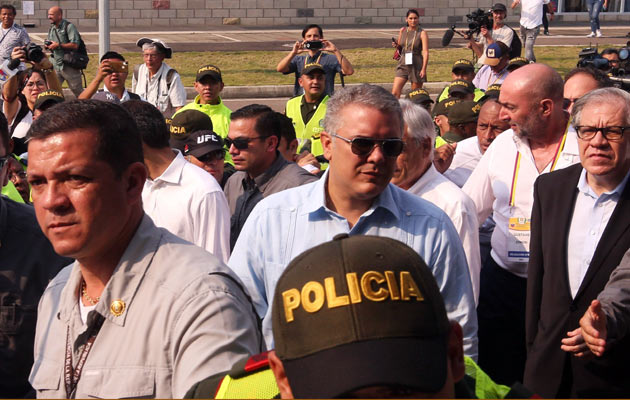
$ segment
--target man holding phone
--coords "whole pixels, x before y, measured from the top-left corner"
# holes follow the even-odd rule
[[[331,97],[334,92],[334,82],[336,73],[341,73],[344,75],[352,75],[354,70],[350,62],[332,42],[324,39],[322,29],[319,25],[311,24],[305,27],[302,32],[303,41],[296,41],[290,53],[277,64],[277,71],[284,74],[295,73],[294,96],[298,96],[304,93],[304,92],[298,81],[306,64],[316,63],[322,65],[324,69],[326,78],[326,87],[325,94]]]
[[[78,97],[80,99],[88,99],[92,98],[99,88],[101,82],[104,82],[103,91],[115,94],[121,102],[133,99],[140,100],[139,96],[126,90],[125,84],[128,74],[128,63],[121,54],[113,51],[109,51],[102,56],[100,62],[97,72],[94,78]]]

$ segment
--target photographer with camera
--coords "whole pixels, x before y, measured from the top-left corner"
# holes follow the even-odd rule
[[[322,65],[325,72],[326,87],[325,94],[331,96],[334,92],[334,82],[336,73],[338,72],[344,75],[352,75],[354,70],[350,62],[332,42],[324,39],[322,28],[318,25],[312,24],[306,26],[302,32],[303,42],[296,41],[290,53],[279,62],[277,66],[277,71],[286,74],[295,73],[294,96],[298,96],[304,93],[302,88],[299,84],[298,80],[301,75],[305,65],[315,63]]]
[[[505,5],[501,3],[496,3],[492,8],[492,26],[491,28],[485,25],[481,25],[478,39],[475,41],[471,34],[467,47],[472,49],[476,56],[479,57],[479,63],[483,64],[486,48],[491,44],[497,41],[503,42],[506,46],[511,47],[514,36],[514,30],[506,25],[504,23],[507,13],[507,9]]]
[[[54,68],[58,75],[60,83],[67,81],[69,88],[77,98],[83,90],[81,70],[72,67],[64,62],[64,53],[78,50],[81,39],[80,35],[76,27],[71,23],[63,18],[63,11],[60,7],[56,6],[48,9],[48,18],[51,22],[51,26],[49,30],[47,39],[44,43],[47,50],[52,50]]]
[[[121,54],[113,51],[109,51],[102,56],[100,62],[96,75],[92,81],[78,97],[80,99],[90,99],[98,90],[101,82],[104,82],[103,91],[113,93],[122,102],[133,99],[140,100],[140,96],[127,91],[125,87],[125,83],[128,75],[128,63]]]
[[[40,93],[50,89],[61,92],[61,85],[53,68],[53,64],[44,53],[41,47],[31,42],[26,46],[14,48],[11,54],[11,59],[19,59],[23,62],[33,64],[31,68],[8,79],[2,88],[3,112],[8,121],[11,136],[15,139],[14,154],[20,154],[26,151],[26,146],[24,142],[24,138],[33,120],[32,113],[37,97]]]

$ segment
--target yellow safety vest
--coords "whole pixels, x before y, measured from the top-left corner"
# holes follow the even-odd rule
[[[327,107],[326,104],[329,99],[327,95],[323,98],[311,119],[305,124],[302,118],[301,109],[301,104],[303,95],[292,98],[288,101],[286,107],[286,113],[287,117],[291,118],[296,132],[296,137],[299,143],[298,148],[298,153],[300,152],[307,139],[311,139],[311,153],[315,156],[323,155],[323,148],[320,137],[323,128],[320,123],[324,119]]]

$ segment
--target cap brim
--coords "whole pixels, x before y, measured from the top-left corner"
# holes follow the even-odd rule
[[[137,47],[141,47],[145,44],[149,43],[150,44],[154,44],[161,49],[164,53],[166,58],[170,59],[172,56],[172,49],[168,47],[166,47],[160,43],[156,42],[152,39],[144,37],[145,38],[140,38],[136,43]]]
[[[302,74],[307,75],[313,73],[313,72],[318,71],[322,73],[323,74],[325,74],[325,71],[321,68],[312,68],[314,69],[304,70],[302,73]]]
[[[201,157],[211,152],[222,149],[224,148],[216,144],[204,144],[204,145],[196,147],[184,155],[191,155],[197,158]]]
[[[449,96],[456,93],[468,94],[475,93],[472,91],[470,91],[460,87],[458,87],[451,90],[449,90]]]
[[[452,68],[452,72],[456,73],[456,71],[473,72],[474,72],[474,67],[470,66],[458,66]]]
[[[171,136],[169,140],[169,144],[171,148],[175,149],[180,150],[180,152],[184,153],[184,149],[186,144],[186,140],[184,139],[180,139]]]
[[[429,97],[423,96],[419,96],[409,99],[409,100],[416,104],[420,104],[428,102],[433,103],[435,102]]]
[[[507,69],[507,70],[511,72],[512,71],[521,67],[525,66],[527,64],[523,63],[514,63],[512,64],[508,64]]]
[[[203,78],[208,77],[209,77],[218,82],[222,82],[222,79],[217,73],[209,71],[205,71],[201,74],[196,76],[196,81],[198,82],[202,80]]]
[[[295,398],[331,398],[338,397],[364,387],[388,385],[399,385],[415,389],[419,392],[434,393],[443,388],[446,382],[447,360],[447,337],[435,338],[395,338],[372,340],[342,345],[294,360],[283,360],[284,369]]]
[[[486,57],[486,58],[483,63],[483,64],[491,66],[495,66],[498,65],[501,59],[499,58],[492,58]]]

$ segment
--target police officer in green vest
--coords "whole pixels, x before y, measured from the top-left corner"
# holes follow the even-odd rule
[[[318,160],[321,165],[323,154],[323,148],[320,139],[320,135],[323,130],[321,124],[326,112],[326,104],[330,96],[324,94],[326,86],[324,69],[322,65],[315,63],[310,63],[305,66],[301,75],[298,79],[299,84],[304,90],[304,94],[290,99],[287,103],[285,113],[292,120],[296,133],[299,144],[298,148],[298,152],[308,151],[316,157],[321,156]]]
[[[462,327],[456,322],[448,320],[443,300],[433,274],[417,252],[399,241],[383,237],[340,234],[330,241],[306,251],[294,259],[279,278],[273,300],[272,316],[275,350],[254,356],[239,363],[226,375],[213,377],[196,384],[185,397],[246,398],[355,398],[526,398],[533,395],[519,384],[510,387],[496,384],[469,358],[464,356]]]

